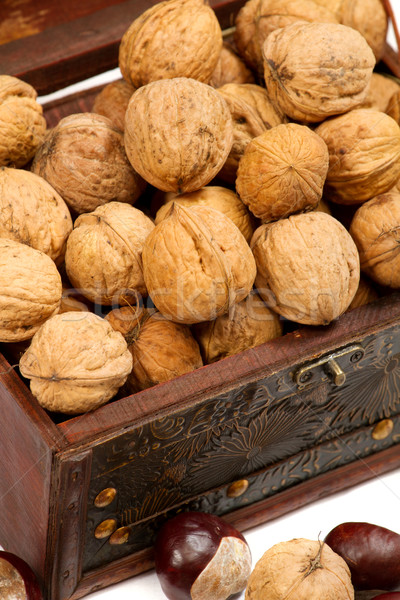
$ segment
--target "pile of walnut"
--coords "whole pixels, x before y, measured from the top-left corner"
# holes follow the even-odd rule
[[[0,341],[25,345],[19,368],[42,407],[71,415],[95,409],[123,390],[138,391],[282,335],[286,322],[326,326],[350,308],[374,299],[384,289],[400,288],[398,240],[400,225],[400,85],[392,78],[373,72],[383,53],[389,20],[379,0],[248,0],[237,15],[233,40],[225,43],[217,17],[205,0],[168,0],[154,5],[130,24],[120,44],[119,64],[123,79],[107,85],[94,101],[93,112],[70,115],[49,131],[33,87],[9,75],[0,75]]]

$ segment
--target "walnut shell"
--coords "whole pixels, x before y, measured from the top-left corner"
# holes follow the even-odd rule
[[[130,303],[147,294],[144,280],[141,255],[145,239],[154,228],[154,223],[143,212],[128,204],[117,202],[109,202],[90,213],[82,214],[76,219],[73,230],[68,239],[65,260],[66,273],[74,288],[78,289],[82,295],[93,302],[106,305]]]
[[[109,118],[112,122],[120,131],[124,131],[125,121],[125,114],[131,96],[136,89],[129,83],[122,79],[121,79],[108,83],[96,96],[93,105],[92,110],[94,113],[102,115]]]
[[[386,113],[391,117],[399,124],[400,124],[400,87],[390,98],[388,104],[386,108]]]
[[[350,571],[344,559],[333,551],[328,545],[318,541],[299,538],[276,544],[267,550],[257,562],[249,578],[245,594],[245,600],[282,600],[292,598],[299,600],[354,600],[354,592]]]
[[[351,310],[370,303],[378,299],[379,295],[377,291],[373,286],[371,282],[361,275],[358,287],[355,295],[347,310]]]
[[[254,233],[251,245],[257,266],[256,288],[269,307],[291,321],[312,325],[326,325],[338,317],[347,309],[355,294],[359,283],[360,272],[358,251],[351,236],[341,223],[328,214],[318,211],[312,211],[260,226]]]
[[[400,266],[398,233],[400,225],[400,193],[391,192],[379,195],[360,206],[353,217],[349,231],[354,240],[359,252],[360,258],[361,271],[367,275],[378,284],[396,289],[400,288]]]
[[[321,199],[329,163],[328,149],[324,141],[307,126],[291,123],[276,126],[255,138],[248,144],[240,161],[236,181],[236,189],[241,199],[255,216],[267,222],[287,217],[291,214],[315,208]]]
[[[25,170],[0,167],[0,237],[19,241],[45,253],[58,264],[63,262],[67,238],[72,230],[72,219],[66,203],[47,181],[35,174]]]
[[[254,231],[254,220],[246,207],[235,192],[229,189],[219,186],[206,186],[197,191],[173,197],[160,207],[155,218],[156,225],[163,220],[169,213],[173,203],[186,207],[193,207],[201,205],[208,206],[217,210],[223,213],[233,221],[247,241],[249,243]]]
[[[239,162],[249,141],[275,126],[286,121],[286,117],[277,111],[270,101],[266,89],[256,84],[237,84],[231,83],[217,89],[227,103],[232,116],[233,124],[233,144],[227,159],[218,174],[218,178],[231,183],[235,183]]]
[[[368,88],[375,63],[375,58],[364,37],[354,29],[340,24],[328,23],[308,23],[298,22],[270,33],[263,46],[265,84],[272,101],[286,114],[292,119],[309,123],[322,121],[330,116],[344,113],[363,103],[368,93]]]
[[[263,76],[263,64],[262,47],[269,34],[278,29],[298,21],[339,23],[337,19],[331,11],[315,4],[312,0],[248,0],[239,11],[235,21],[236,29],[234,35],[234,40],[239,53],[250,67],[261,76]]]
[[[156,312],[150,313],[144,309],[137,318],[130,307],[124,307],[111,311],[106,317],[114,328],[122,332],[126,340],[133,359],[133,368],[127,379],[126,385],[129,391],[133,393],[172,379],[196,369],[203,365],[199,347],[187,325],[175,323]]]
[[[247,66],[237,53],[235,49],[228,43],[224,41],[217,64],[208,83],[214,88],[218,88],[229,83],[236,83],[240,84],[245,83],[255,83],[255,78],[253,73]]]
[[[46,125],[42,107],[36,100],[37,92],[31,85],[17,78],[7,75],[0,75],[0,166],[9,166],[19,168],[25,166],[32,158],[45,137]]]
[[[114,330],[106,320],[90,312],[73,311],[57,315],[46,321],[35,334],[29,347],[20,360],[19,366],[22,375],[30,380],[30,389],[42,407],[50,411],[72,415],[85,413],[99,407],[112,398],[123,384],[132,368],[132,357],[122,334]]]
[[[382,0],[314,0],[315,3],[332,11],[338,19],[340,23],[358,30],[365,38],[374,53],[377,63],[383,56],[388,26],[388,18]]]
[[[247,242],[234,223],[222,213],[209,207],[203,206],[188,208],[173,204],[169,216],[159,223],[145,241],[142,257],[145,281],[150,297],[160,312],[174,321],[189,324],[213,319],[229,310],[230,306],[242,300],[249,294],[253,284],[256,272],[255,262]]]
[[[52,259],[44,253],[29,246],[13,240],[0,238],[0,342],[12,342],[26,340],[32,337],[44,321],[58,312],[60,305],[62,293],[62,286],[61,277]]]
[[[125,146],[128,157],[134,168],[147,181],[160,190],[180,193],[194,191],[209,183],[222,167],[231,149],[233,138],[233,126],[229,109],[224,99],[214,88],[193,79],[177,78],[153,82],[140,88],[132,95],[126,114],[125,129]]]
[[[329,166],[324,193],[328,200],[342,204],[360,204],[373,197],[389,190],[396,182],[400,175],[400,127],[392,118],[382,112],[371,109],[356,109],[344,114],[326,121],[318,126],[315,131],[327,144],[329,152]]]
[[[46,179],[63,198],[70,208],[78,214],[92,211],[99,206],[113,200],[133,204],[143,192],[146,185],[142,178],[135,172],[127,158],[124,147],[123,133],[116,128],[108,118],[92,113],[77,113],[63,118],[47,137],[35,156],[32,166],[32,171]]]
[[[382,112],[386,112],[389,107],[391,99],[396,92],[400,91],[400,85],[390,76],[374,72],[373,71],[371,78],[368,93],[366,98],[362,105],[363,108],[373,108]]]
[[[169,0],[155,4],[136,18],[122,37],[119,52],[119,66],[125,80],[138,88],[153,81],[167,78],[186,77],[208,83],[216,66],[222,46],[222,32],[216,15],[204,0]]]
[[[204,322],[193,325],[193,333],[200,346],[202,355],[205,363],[209,364],[226,357],[231,356],[247,349],[255,347],[282,335],[282,324],[278,315],[267,307],[258,294],[252,292],[245,299],[231,307],[229,312],[210,322]]]

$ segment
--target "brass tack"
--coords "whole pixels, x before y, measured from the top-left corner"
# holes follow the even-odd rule
[[[394,425],[392,419],[383,419],[375,425],[372,431],[372,438],[375,440],[382,440],[388,437],[392,432]]]
[[[228,488],[227,493],[228,497],[235,498],[240,496],[245,493],[249,485],[249,484],[248,480],[244,479],[235,482],[231,484]]]
[[[98,508],[102,508],[108,506],[114,499],[117,493],[117,489],[109,487],[111,488],[106,488],[99,493],[96,497],[94,501],[95,506]]]
[[[103,539],[110,536],[116,529],[117,525],[117,523],[115,519],[107,519],[103,521],[96,527],[95,532],[94,536],[98,539]]]
[[[108,542],[112,545],[118,545],[123,544],[128,542],[130,532],[130,528],[128,527],[121,527],[115,531],[111,536]]]

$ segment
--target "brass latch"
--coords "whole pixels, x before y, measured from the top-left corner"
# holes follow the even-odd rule
[[[299,388],[303,388],[308,384],[314,381],[316,372],[320,371],[331,379],[336,386],[340,386],[344,384],[346,380],[346,374],[343,369],[343,357],[347,358],[346,363],[356,363],[360,361],[365,352],[363,347],[359,344],[353,344],[329,354],[323,356],[314,361],[308,363],[299,368],[294,375],[295,381]]]

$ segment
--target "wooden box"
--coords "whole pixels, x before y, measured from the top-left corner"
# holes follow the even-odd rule
[[[42,579],[47,600],[75,600],[93,591],[152,568],[152,544],[156,530],[167,517],[187,508],[219,514],[242,530],[267,521],[314,500],[366,480],[400,466],[400,294],[392,293],[369,305],[348,312],[327,327],[299,327],[270,342],[129,397],[118,398],[90,414],[62,420],[54,418],[38,405],[3,344],[0,360],[0,545],[25,559]],[[27,4],[22,30],[0,46],[0,72],[13,74],[33,84],[41,95],[117,65],[118,42],[131,21],[152,3],[148,0],[69,2],[63,13],[50,11],[53,3],[43,0]],[[89,109],[95,92],[90,90],[47,105],[46,112],[50,127],[64,114]],[[243,1],[211,1],[224,29],[230,27]],[[388,47],[383,67],[399,74],[396,54]]]

